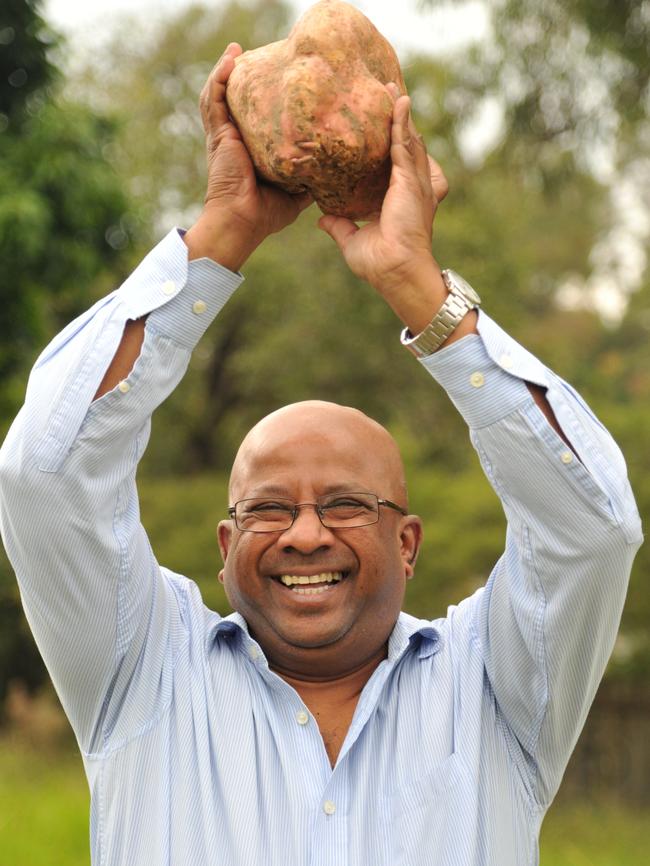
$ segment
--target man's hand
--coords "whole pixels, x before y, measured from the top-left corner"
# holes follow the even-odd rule
[[[446,297],[447,291],[431,251],[433,221],[439,203],[447,195],[448,185],[440,166],[428,155],[422,138],[417,132],[410,115],[410,100],[408,96],[398,96],[397,85],[391,84],[386,86],[395,102],[391,135],[391,150],[392,170],[389,186],[378,218],[360,227],[348,219],[331,216],[320,217],[319,224],[337,243],[349,267],[356,275],[370,283],[384,298],[413,333],[419,333],[429,322]]]
[[[225,98],[227,80],[235,65],[235,58],[243,52],[238,43],[230,43],[208,78],[200,97],[201,114],[206,134],[208,173],[208,182],[204,208],[197,222],[184,236],[190,251],[190,258],[209,256],[232,270],[238,270],[251,253],[269,234],[279,231],[292,222],[313,200],[310,194],[292,195],[259,181],[247,150],[239,132],[230,118]]]

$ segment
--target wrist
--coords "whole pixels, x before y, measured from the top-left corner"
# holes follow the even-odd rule
[[[469,283],[453,270],[447,269],[441,273],[447,293],[446,298],[428,324],[419,332],[412,332],[408,327],[402,331],[401,342],[418,358],[428,356],[443,347],[471,333],[477,333],[477,310],[482,300]]]
[[[397,280],[393,277],[390,284],[385,283],[374,286],[388,304],[396,315],[413,334],[419,334],[429,323],[446,300],[448,293],[440,268],[432,255],[409,267],[409,271],[404,273]]]
[[[189,261],[199,258],[209,258],[234,272],[238,272],[259,244],[253,235],[253,231],[247,226],[242,227],[237,218],[230,213],[214,208],[205,208],[195,223],[185,234],[183,238],[188,248]]]

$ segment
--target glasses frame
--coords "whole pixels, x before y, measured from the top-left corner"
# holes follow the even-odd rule
[[[310,506],[314,508],[322,525],[326,528],[335,530],[344,529],[355,529],[376,524],[379,520],[379,507],[383,506],[391,508],[404,516],[409,515],[406,510],[392,501],[379,497],[375,494],[359,491],[344,492],[340,494],[330,494],[320,498],[321,500],[336,496],[372,496],[377,502],[376,518],[366,523],[347,526],[330,526],[324,522],[323,506],[319,501],[296,503],[286,497],[277,497],[274,501],[292,503],[290,524],[276,529],[253,529],[241,527],[237,521],[236,512],[237,506],[244,502],[256,499],[263,499],[263,497],[249,497],[239,500],[227,509],[228,517],[233,520],[238,530],[244,532],[262,533],[285,532],[293,526],[301,508]]]

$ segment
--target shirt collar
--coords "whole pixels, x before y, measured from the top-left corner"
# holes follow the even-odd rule
[[[390,635],[388,645],[388,661],[394,664],[408,652],[418,652],[418,659],[425,659],[438,652],[441,647],[442,639],[440,631],[429,621],[416,618],[406,613],[401,612]]]
[[[417,651],[419,659],[424,659],[433,655],[441,648],[442,638],[440,631],[428,620],[422,620],[401,611],[390,636],[388,644],[388,661],[394,664],[408,651],[413,652]],[[240,635],[246,644],[253,643],[245,620],[239,613],[235,612],[228,616],[220,619],[212,631],[212,640],[222,636]]]

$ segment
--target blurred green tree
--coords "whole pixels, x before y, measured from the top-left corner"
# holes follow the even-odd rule
[[[3,263],[3,279],[0,288],[0,328],[3,338],[0,348],[0,433],[20,404],[26,367],[48,337],[87,306],[89,299],[103,292],[102,278],[118,266],[133,229],[129,203],[119,178],[105,159],[104,151],[115,132],[115,122],[87,107],[64,100],[60,95],[60,77],[49,55],[60,40],[41,19],[38,0],[9,0],[0,13],[0,172],[0,257]]]
[[[22,119],[28,98],[51,85],[57,78],[57,69],[50,59],[51,50],[58,43],[58,37],[46,24],[39,14],[39,0],[6,0],[0,14],[0,106],[0,125],[2,132]]]
[[[42,20],[39,0],[5,0],[0,11],[0,258],[3,272],[0,293],[0,437],[4,434],[23,397],[27,372],[38,351],[55,332],[107,290],[125,264],[124,250],[130,242],[136,219],[121,181],[103,154],[115,133],[115,122],[89,107],[61,98],[61,77],[51,56],[62,41]],[[0,549],[0,706],[10,677],[18,677],[34,688],[47,677],[21,613],[17,587],[5,555]]]

